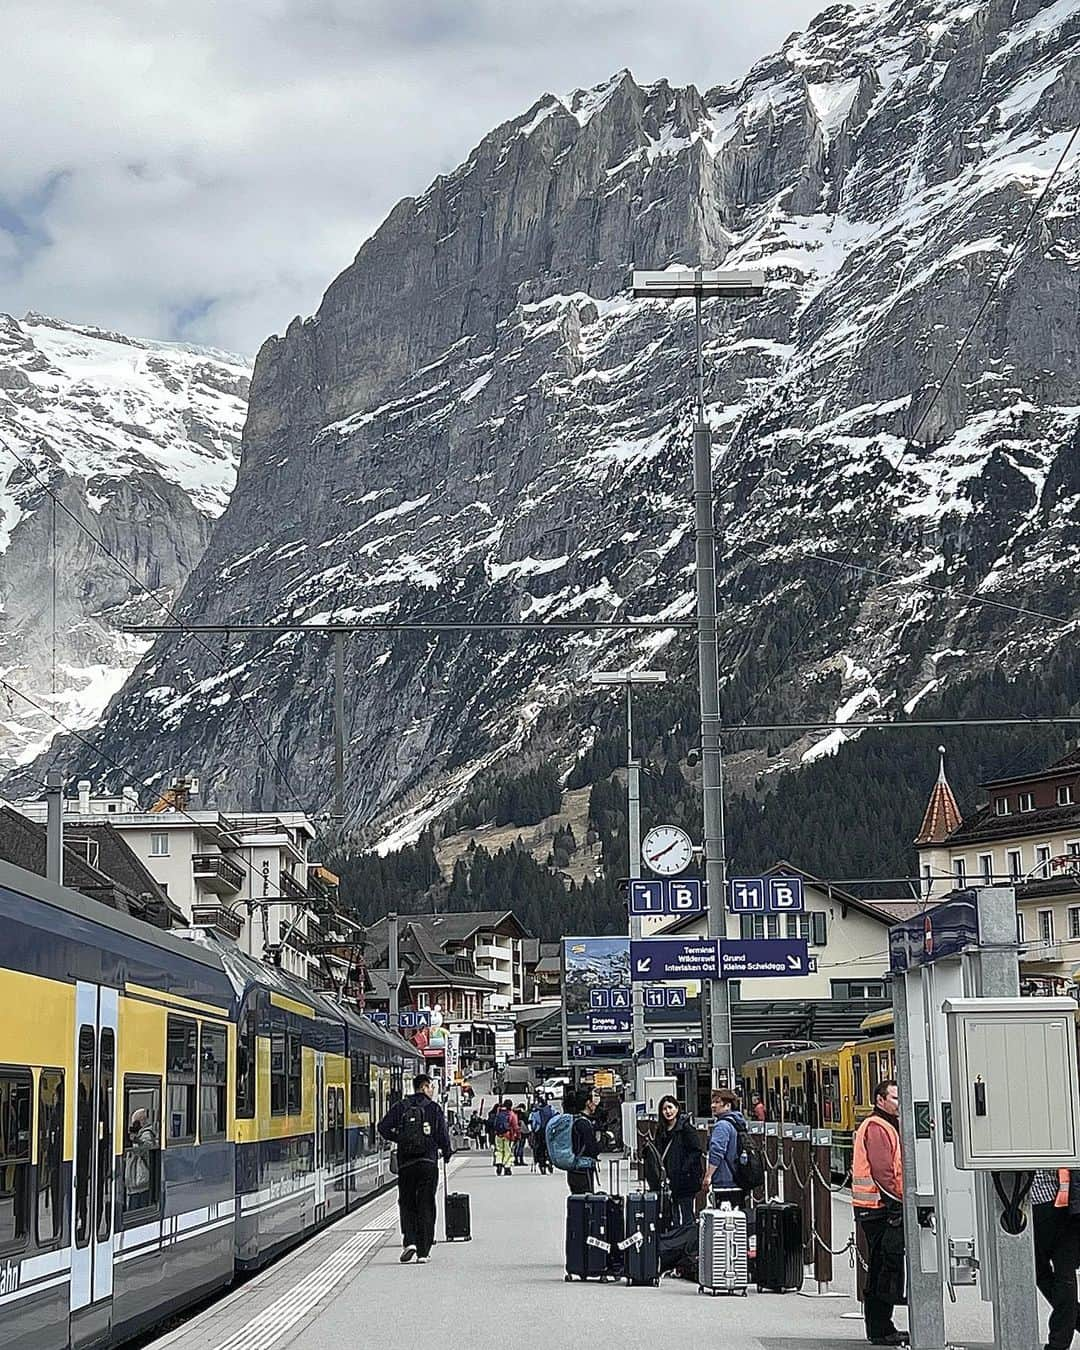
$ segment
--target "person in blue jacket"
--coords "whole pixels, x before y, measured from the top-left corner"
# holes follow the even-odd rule
[[[739,1151],[739,1131],[748,1129],[746,1122],[738,1108],[738,1096],[730,1089],[717,1089],[712,1094],[712,1109],[715,1121],[710,1138],[703,1185],[703,1191],[732,1192],[727,1196],[720,1195],[720,1199],[726,1199],[742,1207],[743,1195],[736,1170]]]

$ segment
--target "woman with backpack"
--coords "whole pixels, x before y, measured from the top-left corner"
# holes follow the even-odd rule
[[[526,1135],[524,1124],[526,1117],[526,1108],[524,1103],[519,1103],[514,1113],[517,1125],[517,1129],[512,1139],[513,1156],[514,1164],[519,1167],[524,1166],[524,1153],[526,1142]]]
[[[646,1177],[649,1185],[661,1195],[661,1214],[665,1227],[680,1227],[694,1222],[695,1199],[701,1189],[705,1166],[704,1152],[697,1132],[675,1097],[666,1094],[659,1102],[656,1132],[652,1144],[645,1154]]]

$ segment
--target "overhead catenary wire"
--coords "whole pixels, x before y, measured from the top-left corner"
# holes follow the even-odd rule
[[[972,338],[999,292],[1000,286],[1048,197],[1052,187],[1080,133],[1079,123],[1073,130],[1016,238],[997,271],[973,319],[909,437],[907,446],[893,467],[897,468],[917,440]],[[816,623],[820,610],[822,595],[812,605],[809,614],[777,666],[756,696],[744,716],[748,718],[760,705]],[[864,520],[844,558],[836,562],[834,573],[827,583],[824,594],[829,594],[844,567],[850,564],[870,529],[871,515],[865,512]]]
[[[183,623],[176,611],[158,596],[120,559],[109,548],[102,538],[92,530],[73,512],[67,507],[61,498],[31,463],[17,452],[11,444],[4,441],[4,447],[26,472],[30,474],[53,502],[54,519],[57,505],[93,543],[97,545],[124,573],[134,584],[178,624]],[[231,673],[226,670],[222,659],[219,666],[220,672],[229,681],[240,708],[269,755],[272,763],[291,794],[298,809],[304,811],[303,805],[285,770],[275,755],[272,747],[256,721]],[[220,660],[211,647],[196,635],[194,640],[215,661]],[[56,562],[54,553],[53,578],[55,587]]]

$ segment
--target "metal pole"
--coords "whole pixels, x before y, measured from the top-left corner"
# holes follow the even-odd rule
[[[715,552],[711,434],[705,419],[701,293],[695,294],[696,408],[693,432],[697,621],[702,750],[702,793],[705,877],[708,900],[708,937],[723,937],[726,931],[726,864],[716,611]],[[709,983],[710,1057],[714,1087],[724,1082],[730,1086],[733,1063],[729,992],[725,981]]]
[[[396,1032],[398,1028],[399,1002],[398,919],[396,912],[387,915],[389,945],[388,950],[390,1025],[390,1029]]]
[[[338,822],[343,824],[345,815],[344,804],[344,634],[337,631],[334,635],[335,663],[334,715],[335,769],[335,811]]]
[[[992,1176],[999,1176],[1006,1191],[1010,1191],[1018,1174],[1013,1172],[991,1173],[980,1172],[977,1177],[991,1221],[992,1264],[997,1280],[993,1303],[995,1347],[1004,1350],[1041,1345],[1039,1310],[1037,1304],[1030,1208],[1025,1229],[1019,1235],[1008,1234],[999,1222],[1001,1207],[992,1189]],[[1018,936],[1014,887],[983,887],[977,891],[979,935],[978,968],[979,996],[985,998],[1014,998],[1019,996]]]
[[[63,884],[63,783],[61,772],[52,768],[47,774],[45,790],[47,805],[46,878],[59,885]]]
[[[640,819],[640,766],[634,756],[632,721],[632,683],[628,678],[626,688],[627,752],[628,774],[628,823],[629,845],[628,876],[632,881],[641,877]],[[647,1071],[643,1058],[645,1044],[643,987],[639,982],[631,985],[632,1009],[632,1039],[631,1046],[634,1075],[634,1097],[637,1102],[644,1099],[644,1077]],[[641,939],[642,933],[642,919],[631,913],[629,917],[629,932],[631,940]]]

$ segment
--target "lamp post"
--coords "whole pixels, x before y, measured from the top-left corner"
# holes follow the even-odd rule
[[[710,270],[699,267],[692,270],[638,271],[633,272],[632,287],[634,298],[693,299],[695,319],[695,417],[693,429],[698,664],[701,719],[703,850],[708,901],[708,936],[723,937],[726,925],[726,866],[716,613],[715,546],[711,434],[705,416],[702,334],[702,303],[705,298],[740,299],[761,297],[765,286],[762,272]],[[709,985],[710,1051],[713,1085],[718,1085],[724,1075],[730,1087],[733,1064],[729,994],[725,982],[715,980]]]
[[[632,881],[641,876],[640,806],[640,764],[634,755],[632,711],[632,693],[634,685],[654,685],[666,682],[667,677],[664,671],[629,671],[595,672],[590,677],[591,683],[600,686],[609,685],[624,686],[626,692],[628,833],[629,837],[628,877]],[[644,1009],[642,986],[634,982],[631,987],[632,1009],[632,1032],[631,1047],[634,1070],[634,1100],[643,1100],[642,1082],[643,1068],[642,1058],[645,1045]],[[632,941],[642,937],[642,919],[631,912],[629,916],[629,935]]]

